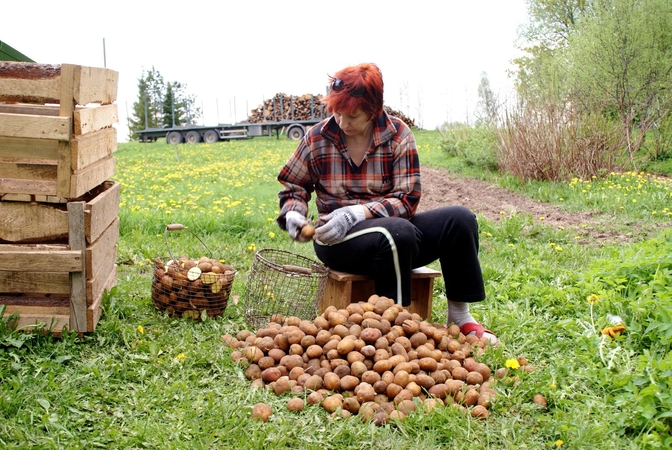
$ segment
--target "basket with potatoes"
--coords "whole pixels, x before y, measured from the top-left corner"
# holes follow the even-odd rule
[[[340,310],[330,306],[313,320],[276,315],[264,326],[255,331],[241,330],[235,335],[224,335],[221,340],[232,349],[232,359],[242,365],[253,386],[267,389],[280,396],[287,396],[287,410],[298,411],[310,405],[318,405],[333,415],[358,415],[363,420],[381,425],[392,419],[402,420],[417,408],[431,409],[441,406],[457,407],[479,419],[488,418],[490,405],[495,396],[492,373],[488,365],[477,360],[488,344],[487,339],[461,333],[456,324],[447,328],[439,324],[433,324],[410,312],[388,298],[374,295],[365,302],[352,303]],[[268,420],[268,408],[255,407],[257,416],[262,420]]]
[[[204,314],[210,317],[216,317],[221,315],[227,306],[236,272],[232,266],[223,263],[213,257],[212,253],[198,237],[192,233],[203,245],[210,255],[197,257],[182,256],[176,257],[169,251],[170,256],[162,258],[158,257],[155,260],[151,294],[153,303],[158,310],[167,312],[171,317],[186,318],[201,320]],[[165,234],[171,231],[184,230],[191,231],[182,224],[171,224],[166,227]]]

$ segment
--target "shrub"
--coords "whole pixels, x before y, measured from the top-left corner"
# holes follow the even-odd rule
[[[441,148],[448,156],[462,158],[468,166],[476,167],[488,170],[496,170],[497,166],[496,153],[495,155],[496,137],[493,128],[486,125],[481,125],[474,127],[468,125],[457,123],[446,123],[437,129],[441,137]]]
[[[603,117],[592,114],[580,114],[564,108],[548,104],[539,106],[530,104],[509,110],[505,114],[503,126],[497,129],[497,157],[500,168],[518,178],[528,180],[567,181],[573,177],[586,178],[603,175],[612,171],[616,157],[622,152],[623,144],[618,127]]]

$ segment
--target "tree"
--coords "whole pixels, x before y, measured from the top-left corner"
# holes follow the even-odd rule
[[[590,19],[579,26],[576,33],[570,38],[567,56],[571,64],[569,68],[571,96],[584,110],[601,111],[620,123],[621,132],[633,165],[633,157],[641,148],[649,131],[658,127],[660,123],[672,114],[672,94],[668,91],[672,83],[672,3],[668,0],[595,0]]]
[[[499,103],[498,99],[491,88],[487,74],[488,73],[482,72],[478,90],[478,99],[476,113],[477,125],[493,125],[496,123],[498,115]]]
[[[133,116],[129,120],[129,138],[133,139],[133,132],[147,128],[155,128],[179,126],[191,123],[201,115],[200,108],[191,107],[195,102],[195,96],[187,94],[186,85],[176,82],[166,82],[158,70],[153,67],[138,79],[138,99],[133,105]]]

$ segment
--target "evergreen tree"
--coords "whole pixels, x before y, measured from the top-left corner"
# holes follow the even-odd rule
[[[195,102],[195,96],[187,94],[186,85],[176,82],[166,82],[158,70],[153,67],[148,71],[143,73],[138,80],[138,99],[133,105],[133,116],[129,120],[129,138],[134,139],[133,131],[149,128],[158,128],[180,126],[193,123],[201,114],[200,109],[191,107]]]

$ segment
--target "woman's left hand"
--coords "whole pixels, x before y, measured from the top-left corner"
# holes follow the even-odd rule
[[[361,221],[365,220],[365,216],[364,207],[360,205],[354,205],[337,209],[323,218],[326,223],[315,230],[315,239],[320,242],[329,245],[336,243],[342,240],[353,226]]]

